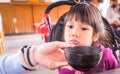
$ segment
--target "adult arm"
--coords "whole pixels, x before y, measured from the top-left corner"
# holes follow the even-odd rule
[[[26,70],[23,68],[23,67],[20,63],[20,59],[18,53],[16,53],[16,54],[8,56],[1,57],[3,58],[0,60],[0,74],[20,74]]]
[[[1,74],[20,74],[24,72],[25,71],[30,70],[34,70],[38,69],[39,65],[41,65],[47,68],[52,69],[56,69],[61,67],[67,65],[67,64],[64,54],[64,50],[59,49],[62,48],[72,47],[75,45],[71,44],[68,43],[55,41],[56,42],[51,42],[45,43],[41,45],[37,46],[29,46],[27,45],[22,47],[18,52],[18,53],[8,56],[3,57],[3,59],[1,59],[0,64],[0,70]]]

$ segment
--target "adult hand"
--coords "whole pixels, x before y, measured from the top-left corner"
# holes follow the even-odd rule
[[[54,41],[56,42],[51,42],[45,43],[37,47],[36,48],[35,53],[34,51],[34,56],[35,60],[38,64],[46,67],[50,69],[54,69],[62,67],[68,65],[68,63],[66,61],[64,53],[64,50],[61,50],[68,47],[74,47],[74,45],[73,44],[69,44],[69,43]]]

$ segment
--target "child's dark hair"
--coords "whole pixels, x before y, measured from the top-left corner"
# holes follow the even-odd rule
[[[98,34],[96,33],[100,32],[100,36],[97,42],[98,43],[100,43],[107,47],[110,46],[108,47],[112,47],[112,44],[111,46],[109,42],[110,38],[109,39],[110,35],[106,30],[106,28],[104,24],[102,19],[101,14],[98,9],[94,6],[87,3],[79,3],[81,4],[76,4],[73,6],[71,8],[68,12],[65,18],[64,24],[66,24],[67,21],[71,21],[74,16],[75,18],[76,19],[74,20],[79,21],[83,23],[86,23],[91,26],[93,27],[93,35]]]
[[[103,19],[98,9],[94,6],[90,4],[85,3],[81,3],[79,4],[73,5],[71,8],[68,13],[66,13],[62,16],[61,16],[56,25],[55,25],[50,33],[49,40],[47,41],[60,41],[64,40],[63,35],[65,34],[63,33],[65,24],[67,21],[72,19],[73,17],[74,16],[75,16],[75,20],[77,21],[84,22],[92,26],[94,31],[94,35],[95,34],[99,32],[101,33],[101,35],[98,41],[96,41],[102,44],[106,47],[114,48],[113,47],[113,37],[111,33],[110,32],[109,27],[107,27],[108,25],[107,26],[104,24],[110,24],[104,19]],[[105,21],[103,24],[103,20]]]

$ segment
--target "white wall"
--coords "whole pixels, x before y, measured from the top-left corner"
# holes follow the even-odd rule
[[[0,3],[6,3],[11,2],[11,0],[0,0]]]
[[[103,9],[102,14],[105,18],[106,14],[106,13],[110,3],[110,0],[104,0],[104,2],[100,5],[100,9],[101,7]]]
[[[104,0],[104,2],[103,7],[105,11],[103,15],[104,16],[106,16],[106,13],[108,8],[110,4],[110,0]]]
[[[2,29],[2,17],[0,13],[0,32]]]

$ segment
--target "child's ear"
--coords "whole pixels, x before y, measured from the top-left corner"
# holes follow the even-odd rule
[[[93,36],[93,42],[96,42],[100,36],[100,32],[99,32]]]

